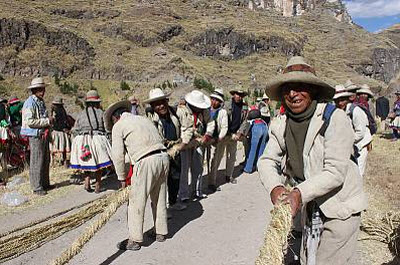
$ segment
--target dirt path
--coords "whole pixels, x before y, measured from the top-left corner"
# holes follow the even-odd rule
[[[173,216],[169,221],[170,239],[163,243],[153,242],[146,237],[145,246],[139,252],[123,252],[117,250],[116,244],[127,237],[126,211],[127,207],[123,205],[106,225],[95,236],[84,248],[82,252],[73,259],[69,264],[211,264],[241,264],[245,265],[254,263],[263,240],[263,235],[268,213],[271,206],[268,202],[266,193],[259,180],[257,174],[244,174],[239,177],[237,185],[227,184],[221,186],[222,190],[211,195],[206,199],[196,202],[191,202],[187,210],[179,212],[172,212]],[[40,248],[10,261],[4,264],[47,264],[61,253],[80,234],[84,227],[82,226],[46,244]],[[37,218],[44,212],[49,214],[53,211],[65,209],[93,198],[79,189],[74,191],[69,197],[53,202],[43,209],[25,213],[17,217],[13,215],[8,218],[1,218],[2,223],[10,224],[16,220]],[[145,231],[151,228],[152,224],[149,205],[148,204],[145,222]],[[7,230],[8,225],[1,228]]]

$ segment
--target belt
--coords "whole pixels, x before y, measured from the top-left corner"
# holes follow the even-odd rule
[[[161,149],[153,151],[152,151],[139,158],[137,161],[139,161],[150,156],[158,154],[165,153],[165,150]]]

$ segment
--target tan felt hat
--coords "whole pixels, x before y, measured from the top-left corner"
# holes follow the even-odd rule
[[[91,90],[89,91],[88,91],[86,95],[85,102],[101,102],[100,96],[97,90]]]
[[[45,83],[43,78],[41,77],[37,77],[33,79],[32,78],[31,85],[27,88],[31,90],[31,89],[38,88],[45,88],[47,84],[48,86],[49,84],[50,83]]]
[[[113,126],[112,117],[113,113],[117,110],[121,108],[127,109],[126,110],[128,113],[131,107],[131,104],[129,100],[124,100],[112,104],[108,107],[104,113],[104,120],[105,128],[107,131],[111,131]]]
[[[337,99],[343,97],[349,97],[355,95],[355,93],[347,90],[346,89],[344,85],[343,85],[340,84],[335,86],[335,94],[333,98],[333,99]]]
[[[330,85],[316,76],[315,69],[305,62],[304,58],[300,56],[296,56],[291,58],[283,71],[284,72],[266,84],[266,93],[271,99],[276,100],[281,100],[281,89],[282,85],[289,83],[301,83],[310,84],[315,86],[319,88],[317,94],[318,100],[331,100],[336,90]]]
[[[372,98],[374,95],[372,91],[371,91],[369,86],[367,84],[363,84],[360,88],[361,89],[358,89],[356,93],[359,94],[367,94],[369,98]]]

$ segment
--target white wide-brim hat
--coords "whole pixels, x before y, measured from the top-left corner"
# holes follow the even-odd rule
[[[128,113],[131,107],[131,104],[129,100],[124,100],[112,104],[108,107],[104,113],[104,121],[105,129],[110,132],[111,131],[113,126],[112,117],[113,113],[117,110],[121,108],[127,109],[126,110]]]
[[[233,89],[228,92],[232,95],[237,94],[243,95],[242,96],[244,97],[248,95],[248,92],[244,90],[243,89],[241,86],[238,86]]]
[[[45,83],[43,78],[41,77],[37,77],[35,78],[31,81],[31,85],[27,88],[29,89],[32,90],[30,89],[39,88],[45,88],[47,84],[48,86],[49,84],[50,83]]]
[[[269,99],[268,95],[265,93],[264,93],[262,97],[262,100]]]
[[[88,91],[86,95],[85,102],[101,102],[101,99],[99,94],[97,90],[92,90]]]
[[[359,89],[359,86],[354,83],[350,80],[350,79],[346,81],[344,85],[344,87],[347,91],[354,92],[358,89]]]
[[[256,100],[257,102],[262,101],[262,97],[257,97]]]
[[[63,98],[59,97],[55,97],[53,101],[52,100],[52,104],[57,105],[64,105],[63,100]]]
[[[220,102],[224,102],[224,101],[223,97],[219,94],[215,93],[211,93],[213,94],[210,94],[210,98],[214,98],[220,101]]]
[[[332,99],[335,93],[335,89],[330,85],[315,75],[315,71],[310,65],[306,63],[303,57],[299,56],[295,56],[290,59],[282,74],[281,74],[267,83],[266,88],[266,93],[271,99],[281,101],[281,87],[288,83],[300,83],[313,85],[319,88],[316,92],[317,100],[328,100]]]
[[[349,97],[355,95],[355,93],[347,90],[344,85],[343,85],[340,84],[335,86],[335,96],[334,94],[333,99],[337,99],[343,97]]]
[[[169,98],[169,97],[172,93],[173,92],[168,93],[164,93],[164,91],[160,88],[154,88],[149,91],[149,98],[143,101],[144,103],[148,103],[148,104],[156,101]]]
[[[202,109],[206,109],[210,108],[211,104],[211,102],[210,98],[205,95],[205,94],[198,90],[194,90],[185,95],[185,101],[189,104],[197,108]]]
[[[356,93],[359,94],[367,94],[371,99],[374,95],[372,91],[371,91],[369,86],[367,84],[363,84],[360,89],[358,89]]]

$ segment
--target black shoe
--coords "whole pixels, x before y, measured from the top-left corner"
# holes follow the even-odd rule
[[[48,191],[56,188],[56,185],[50,185],[44,188],[46,189],[44,190]]]
[[[122,241],[117,244],[117,248],[121,250],[129,250],[136,251],[141,249],[141,247],[139,243],[129,239],[127,240]]]
[[[217,187],[214,185],[208,185],[208,190],[209,188],[210,193],[215,193],[217,191]]]
[[[47,192],[44,190],[37,190],[39,191],[34,191],[34,194],[41,196],[47,195]]]

